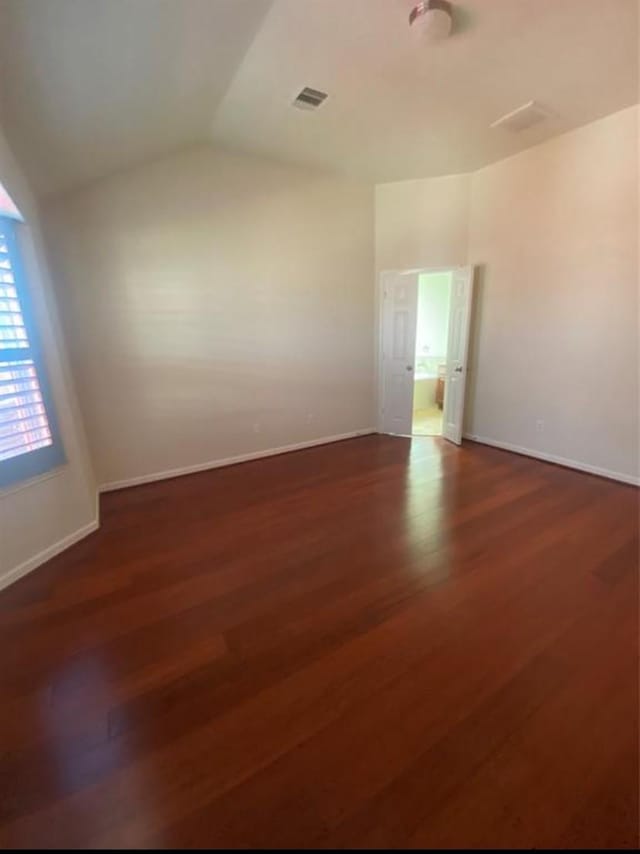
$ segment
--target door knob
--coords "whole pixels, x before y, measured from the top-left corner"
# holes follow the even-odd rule
[[[411,372],[413,369],[411,365],[407,365],[406,368],[407,371]]]
[[[458,366],[455,368],[455,372],[461,373],[463,371],[463,367],[462,366]]]

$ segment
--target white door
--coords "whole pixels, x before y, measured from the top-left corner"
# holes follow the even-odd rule
[[[417,319],[418,273],[385,273],[383,280],[381,395],[382,399],[381,432],[411,436],[413,413],[414,371]]]
[[[461,444],[462,438],[466,380],[473,284],[473,267],[465,267],[454,270],[452,274],[450,304],[447,362],[447,367],[443,413],[443,437],[456,444]]]

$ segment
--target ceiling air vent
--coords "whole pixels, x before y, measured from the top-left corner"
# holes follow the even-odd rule
[[[534,101],[529,102],[508,113],[492,123],[490,128],[503,128],[516,133],[521,132],[530,128],[549,118],[552,114],[539,104]]]
[[[304,87],[293,102],[293,105],[301,109],[312,110],[316,109],[324,102],[327,97],[327,93],[322,92],[309,87]]]

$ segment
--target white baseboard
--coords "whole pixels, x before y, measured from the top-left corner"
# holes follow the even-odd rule
[[[0,576],[0,591],[16,581],[29,573],[99,528],[99,523],[97,519],[95,520],[62,539]]]
[[[219,459],[184,467],[172,469],[132,478],[105,483],[98,488],[101,493],[177,477],[217,468],[233,465],[336,442],[361,436],[369,435],[377,432],[375,428],[367,428],[359,430],[315,439],[231,457]]]
[[[640,486],[640,477],[635,476],[610,470],[574,460],[534,450],[508,443],[469,433],[464,433],[463,437],[475,442],[555,464],[610,479],[637,486]]]
[[[274,448],[216,460],[190,466],[168,470],[138,477],[104,484],[99,489],[99,493],[143,484],[278,455],[372,434],[378,431],[374,428],[363,429]],[[482,444],[617,481],[640,487],[640,477],[618,472],[543,452],[469,433],[464,433],[463,438]],[[98,529],[100,525],[98,518],[67,536],[0,576],[0,590],[2,590]]]

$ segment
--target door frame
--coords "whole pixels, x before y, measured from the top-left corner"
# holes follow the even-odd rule
[[[377,304],[376,309],[377,322],[376,353],[376,426],[378,433],[382,431],[383,420],[384,382],[382,367],[383,343],[384,281],[385,276],[391,274],[401,275],[406,274],[427,274],[448,272],[452,273],[461,267],[457,265],[451,265],[427,267],[395,268],[389,268],[378,271],[378,285],[376,289]]]

